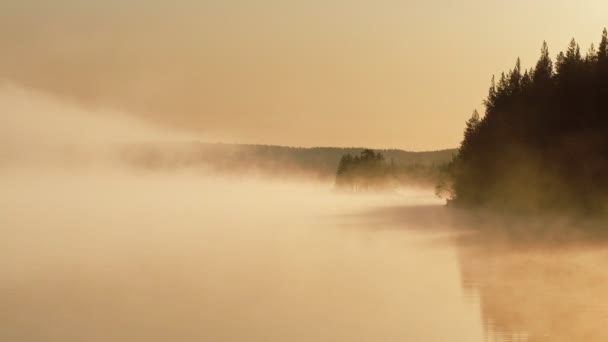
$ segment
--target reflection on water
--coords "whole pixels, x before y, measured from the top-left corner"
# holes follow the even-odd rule
[[[485,341],[582,341],[593,342],[608,341],[608,272],[608,236],[604,221],[585,218],[535,217],[493,217],[485,214],[460,212],[434,206],[420,208],[395,206],[372,210],[372,217],[394,225],[412,222],[427,222],[416,226],[425,229],[441,229],[455,232],[444,242],[455,247],[457,252],[464,296],[477,299]]]
[[[506,341],[582,341],[593,342],[608,341],[608,274],[605,269],[608,264],[608,250],[603,241],[573,240],[564,239],[548,242],[544,239],[522,243],[517,240],[534,233],[519,233],[514,236],[505,237],[501,234],[482,232],[475,236],[461,239],[459,253],[465,291],[472,291],[479,295],[482,317],[488,334]]]
[[[601,328],[607,317],[603,301],[607,280],[601,269],[608,252],[600,248],[543,248],[532,245],[516,250],[502,239],[487,239],[479,234],[453,235],[454,219],[430,194],[411,192],[401,196],[340,196],[314,184],[266,184],[248,181],[224,181],[193,176],[131,176],[111,173],[81,175],[51,174],[44,179],[23,173],[5,174],[0,180],[0,233],[0,341],[473,341],[528,340],[533,341],[606,341],[606,334]]]

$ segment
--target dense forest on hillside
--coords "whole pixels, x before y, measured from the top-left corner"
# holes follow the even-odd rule
[[[288,177],[299,176],[330,181],[334,180],[341,157],[347,154],[356,155],[362,152],[365,148],[346,148],[324,147],[307,148],[264,145],[216,144],[205,143],[177,144],[167,144],[141,144],[119,147],[119,158],[130,165],[150,169],[199,169],[229,175],[256,175],[276,177]],[[419,173],[430,165],[447,163],[457,151],[455,149],[438,151],[422,152],[412,152],[393,149],[389,150],[377,150],[388,160],[392,160],[396,167],[411,170],[411,174]]]
[[[573,208],[589,211],[605,210],[608,203],[608,35],[605,29],[597,49],[592,45],[585,55],[581,54],[579,46],[573,38],[565,52],[559,52],[554,65],[545,42],[542,47],[540,59],[531,70],[522,70],[519,58],[513,70],[502,74],[496,83],[493,78],[487,98],[484,102],[486,109],[483,118],[476,111],[467,123],[459,153],[444,171],[444,177],[438,186],[438,192],[449,198],[449,203],[461,206],[507,208],[522,211]]]
[[[374,191],[385,191],[394,190],[400,187],[421,185],[419,186],[428,186],[433,184],[439,179],[440,171],[445,162],[440,161],[436,161],[429,163],[419,163],[410,161],[405,163],[403,161],[397,162],[392,158],[387,159],[382,152],[376,152],[369,149],[364,149],[359,155],[348,153],[342,156],[337,168],[335,185],[338,190],[357,192]]]

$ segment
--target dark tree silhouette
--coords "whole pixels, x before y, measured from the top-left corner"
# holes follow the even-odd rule
[[[605,29],[597,50],[592,46],[583,58],[579,46],[573,38],[566,51],[558,53],[554,69],[546,41],[542,46],[540,58],[533,69],[523,72],[518,58],[514,68],[507,73],[503,73],[496,84],[493,77],[485,104],[486,110],[482,119],[476,111],[467,123],[458,155],[443,170],[443,175],[437,193],[446,194],[452,204],[467,206],[486,206],[524,210],[576,208],[593,211],[608,208],[608,34]]]
[[[439,173],[440,167],[444,162],[421,163],[417,162],[412,162],[400,164],[395,163],[394,157],[387,161],[383,153],[378,152],[368,149],[363,149],[360,154],[354,156],[349,153],[343,155],[340,160],[337,167],[335,184],[337,189],[341,190],[357,192],[376,191],[389,191],[394,190],[400,186],[421,185],[430,185],[437,181]]]
[[[354,191],[363,191],[376,190],[386,185],[387,176],[391,171],[390,165],[386,162],[383,154],[375,152],[369,149],[365,149],[357,156],[353,156],[349,153],[342,156],[339,163],[336,175],[336,186],[341,189],[346,189]]]

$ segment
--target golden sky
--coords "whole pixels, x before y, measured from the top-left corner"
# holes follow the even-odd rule
[[[424,1],[288,0],[172,0],[79,1],[75,0],[2,0],[0,7],[0,81],[34,88],[89,106],[117,109],[154,122],[184,128],[216,141],[304,146],[361,146],[423,150],[456,147],[461,140],[464,123],[474,108],[481,110],[491,76],[511,68],[518,55],[526,68],[536,62],[543,39],[548,42],[552,55],[565,48],[572,37],[576,37],[584,52],[593,41],[597,45],[603,28],[608,25],[608,3],[603,0]]]

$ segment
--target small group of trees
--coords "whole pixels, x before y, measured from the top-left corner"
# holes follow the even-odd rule
[[[467,206],[507,206],[522,209],[539,209],[572,207],[597,209],[608,202],[608,32],[604,29],[598,49],[592,45],[584,56],[580,53],[580,47],[573,38],[565,52],[559,52],[555,64],[550,57],[547,44],[543,43],[540,58],[533,69],[523,70],[519,59],[512,70],[501,75],[497,82],[493,78],[485,104],[486,109],[483,118],[476,110],[467,123],[460,149],[453,161],[443,169],[443,179],[438,186],[438,192],[449,198],[450,203]]]
[[[397,163],[391,157],[389,162],[383,153],[374,151],[369,149],[363,149],[359,155],[345,154],[340,159],[336,173],[336,179],[335,184],[337,189],[342,190],[355,192],[376,191],[386,191],[395,190],[400,187],[413,186],[428,186],[433,184],[437,181],[440,169],[440,165],[444,165],[444,162],[430,162],[425,163],[413,161]]]
[[[338,189],[354,191],[363,191],[376,190],[380,188],[386,188],[388,185],[387,180],[387,176],[391,174],[391,170],[393,163],[387,163],[383,154],[369,149],[365,149],[358,155],[354,156],[349,153],[343,155],[339,162],[336,174],[336,186]]]

